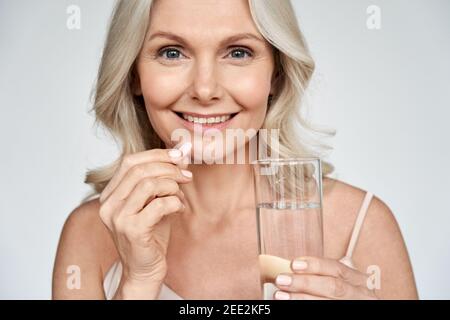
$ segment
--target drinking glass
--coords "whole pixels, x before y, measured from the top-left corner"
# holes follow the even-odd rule
[[[261,276],[261,290],[263,299],[271,300],[276,289],[274,284],[276,276],[280,273],[292,273],[290,266],[291,260],[303,256],[323,256],[322,194],[322,171],[320,158],[307,158],[273,159],[268,158],[252,162],[254,177],[258,239],[259,261]]]

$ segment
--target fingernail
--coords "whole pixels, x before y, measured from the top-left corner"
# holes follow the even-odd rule
[[[275,294],[275,298],[278,300],[290,300],[290,294],[282,291],[277,291]]]
[[[192,146],[191,142],[188,142],[184,143],[179,149],[182,153],[184,157],[190,150],[191,150]]]
[[[178,149],[173,149],[168,152],[170,153],[168,153],[170,157],[174,158],[178,158],[182,156],[182,151],[181,151]]]
[[[278,275],[276,279],[276,284],[278,285],[289,286],[292,282],[292,278],[290,276],[286,275]]]
[[[292,264],[292,268],[295,270],[305,270],[307,267],[307,262],[302,260],[294,260]]]
[[[191,178],[192,176],[192,172],[191,172],[187,170],[181,170],[182,174],[186,177]]]

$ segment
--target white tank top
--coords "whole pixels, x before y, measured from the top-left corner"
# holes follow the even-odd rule
[[[355,268],[352,259],[352,255],[357,242],[362,225],[367,212],[368,207],[373,196],[373,193],[367,192],[359,211],[351,236],[345,256],[340,259],[340,262],[352,268]],[[113,297],[118,287],[121,278],[122,268],[120,261],[116,261],[107,272],[104,279],[103,284],[105,295],[107,300],[111,300]],[[183,298],[163,283],[157,300],[183,300]],[[273,297],[273,293],[278,289],[275,285],[269,283],[264,285],[264,299],[269,300]]]

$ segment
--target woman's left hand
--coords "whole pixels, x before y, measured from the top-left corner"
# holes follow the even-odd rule
[[[277,276],[275,283],[279,290],[275,292],[274,299],[281,300],[308,300],[347,299],[351,300],[364,299],[378,299],[374,291],[368,288],[368,281],[369,275],[351,268],[336,260],[326,258],[312,257],[303,257],[292,261],[291,268],[295,273],[283,273]]]

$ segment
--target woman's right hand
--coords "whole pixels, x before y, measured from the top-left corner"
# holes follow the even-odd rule
[[[166,254],[170,233],[170,223],[167,218],[170,214],[184,211],[184,195],[179,187],[179,183],[189,183],[192,179],[192,173],[184,169],[186,165],[182,161],[191,148],[191,143],[186,143],[179,149],[154,149],[125,156],[118,169],[103,191],[100,196],[100,217],[111,233],[120,257],[123,269],[122,276],[118,291],[123,290],[128,291],[119,293],[134,298],[145,297],[156,298],[167,272]]]

